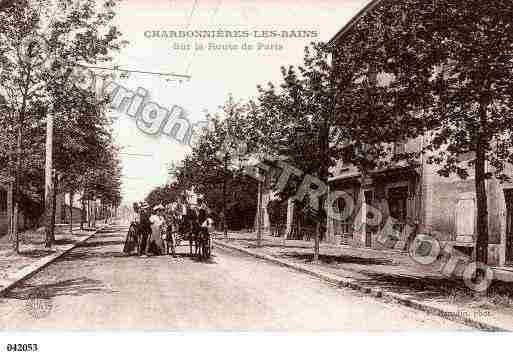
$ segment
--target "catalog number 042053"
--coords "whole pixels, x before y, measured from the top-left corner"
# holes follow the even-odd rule
[[[38,351],[38,345],[36,344],[7,344],[6,348],[8,352],[33,352]]]

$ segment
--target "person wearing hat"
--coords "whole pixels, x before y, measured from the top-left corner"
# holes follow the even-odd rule
[[[128,232],[124,243],[123,252],[129,254],[135,249],[137,248],[138,242],[139,233],[140,233],[139,227],[140,217],[139,213],[140,209],[138,203],[133,203],[133,209],[130,214],[130,224]]]
[[[153,208],[153,213],[149,219],[151,223],[151,237],[146,246],[146,253],[148,254],[152,245],[153,247],[153,252],[158,255],[164,253],[164,244],[161,235],[162,227],[165,223],[164,212],[165,208],[161,203]]]
[[[151,229],[152,224],[150,220],[150,216],[149,205],[143,201],[140,205],[139,237],[139,255],[145,254],[148,255],[149,245],[149,240],[152,233],[152,227]]]

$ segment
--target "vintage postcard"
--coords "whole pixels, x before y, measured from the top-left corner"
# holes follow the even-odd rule
[[[43,353],[44,340],[29,340],[9,333],[119,333],[134,342],[167,333],[310,333],[312,339],[319,332],[472,332],[513,330],[513,2],[501,0],[123,0],[1,0],[0,5],[0,320],[2,354]],[[154,354],[166,352],[155,343]]]

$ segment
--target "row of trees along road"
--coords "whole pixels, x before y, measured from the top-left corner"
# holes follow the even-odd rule
[[[18,221],[21,193],[34,189],[44,193],[45,147],[47,125],[50,115],[54,122],[53,141],[53,189],[57,183],[61,189],[72,194],[82,193],[82,199],[101,199],[106,206],[116,207],[120,201],[120,183],[121,171],[117,148],[113,143],[110,121],[107,116],[108,98],[98,99],[93,91],[94,87],[83,90],[83,86],[73,86],[70,67],[60,65],[55,59],[71,64],[95,64],[109,60],[112,52],[120,49],[123,44],[120,33],[112,23],[115,16],[116,1],[110,0],[101,1],[89,0],[79,2],[68,0],[51,2],[21,0],[1,4],[0,13],[0,62],[3,70],[0,75],[0,88],[4,100],[0,117],[1,125],[4,130],[0,152],[1,160],[15,180],[13,223],[14,250],[18,250]],[[46,246],[52,246],[55,217],[55,203],[56,191],[51,191],[47,205],[47,231]],[[44,38],[47,49],[38,48],[41,43],[26,41],[31,38]],[[81,81],[75,77],[74,81]]]
[[[281,156],[294,166],[323,180],[330,176],[328,169],[338,157],[353,163],[364,173],[376,168],[390,165],[399,160],[413,161],[424,155],[429,163],[435,164],[439,175],[469,177],[468,168],[461,165],[457,158],[462,154],[476,153],[469,165],[474,168],[477,203],[477,260],[487,264],[488,230],[486,181],[494,176],[503,182],[511,179],[505,165],[513,162],[513,138],[512,134],[513,100],[513,3],[506,1],[405,0],[401,1],[384,1],[365,16],[329,50],[325,44],[314,44],[306,50],[302,66],[282,68],[283,79],[279,85],[258,86],[258,98],[245,105],[229,100],[218,115],[206,115],[212,125],[200,136],[191,155],[173,170],[181,187],[193,187],[208,195],[214,192],[218,203],[227,179],[235,178],[234,171],[214,155],[223,147],[230,127],[233,136],[246,143],[248,152]],[[423,146],[419,152],[390,156],[390,143],[418,137],[424,136]],[[292,195],[301,179],[297,178],[281,194],[285,199]],[[244,192],[254,209],[255,192]],[[385,73],[388,81],[377,81],[378,75]],[[231,187],[229,192],[235,196],[239,188]],[[336,61],[333,69],[330,54]],[[226,156],[227,163],[235,159]],[[318,244],[314,254],[318,257]]]

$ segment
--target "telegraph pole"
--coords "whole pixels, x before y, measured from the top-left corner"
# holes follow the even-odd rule
[[[46,225],[46,232],[45,247],[50,248],[54,241],[54,203],[53,199],[54,195],[53,166],[53,130],[54,124],[53,111],[53,107],[51,104],[48,108],[46,130],[46,140],[45,179],[45,203]]]

